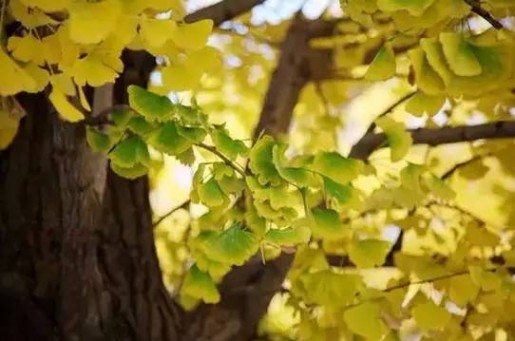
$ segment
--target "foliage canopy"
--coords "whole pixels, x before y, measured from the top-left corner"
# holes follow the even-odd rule
[[[87,140],[93,150],[107,155],[113,172],[132,180],[160,170],[156,163],[165,155],[195,169],[188,204],[204,210],[189,220],[187,231],[178,238],[169,238],[166,231],[173,226],[175,210],[156,227],[157,242],[166,245],[165,258],[175,259],[175,270],[166,271],[167,259],[161,263],[168,284],[178,292],[182,306],[192,308],[201,301],[213,304],[221,300],[217,285],[233,266],[241,266],[258,253],[265,263],[283,252],[296,252],[285,286],[284,304],[293,310],[293,328],[275,331],[270,318],[263,321],[263,330],[297,339],[320,340],[357,336],[373,340],[392,340],[416,332],[428,339],[471,340],[498,334],[515,335],[515,298],[513,238],[514,212],[511,204],[515,171],[512,140],[474,140],[509,136],[501,133],[511,117],[515,101],[515,2],[511,0],[490,0],[480,3],[473,0],[342,0],[342,13],[332,17],[330,11],[314,21],[332,22],[333,34],[311,40],[310,49],[332,51],[331,78],[306,84],[295,109],[295,126],[284,136],[261,134],[255,139],[235,138],[229,124],[221,124],[219,117],[228,106],[246,128],[255,124],[252,103],[259,102],[277,56],[269,51],[288,34],[289,19],[278,25],[252,26],[249,14],[236,20],[237,28],[214,31],[211,19],[186,23],[182,0],[3,0],[1,9],[0,82],[0,147],[6,148],[15,136],[23,114],[14,97],[21,92],[37,93],[44,91],[63,120],[87,126]],[[134,85],[128,86],[128,105],[97,112],[86,92],[113,83],[125,67],[120,57],[124,50],[143,50],[158,58],[155,72],[161,80],[145,89]],[[383,139],[368,153],[346,152],[334,133],[349,124],[345,105],[359,93],[367,98],[378,95],[382,88],[395,96],[371,118],[375,122],[356,147],[371,137]],[[447,126],[465,125],[460,131],[450,129],[424,137],[406,127],[417,116],[424,126],[439,131],[437,117],[444,118]],[[494,133],[469,135],[466,124],[478,116],[482,123],[501,122]],[[247,106],[238,106],[228,95],[236,89]],[[230,65],[226,57],[239,54],[240,66]],[[218,37],[222,43],[206,45],[210,36]],[[447,142],[464,142],[454,147],[438,146]],[[177,269],[180,262],[192,264],[183,271]],[[367,126],[369,118],[364,113],[358,119]],[[224,44],[222,36],[233,37]]]

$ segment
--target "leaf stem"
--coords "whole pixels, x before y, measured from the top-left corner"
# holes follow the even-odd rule
[[[232,168],[241,175],[241,176],[246,177],[247,175],[244,170],[243,170],[228,158],[216,149],[215,147],[207,145],[203,143],[199,143],[194,145],[198,147],[206,150],[210,152],[218,157],[223,160],[226,164]]]

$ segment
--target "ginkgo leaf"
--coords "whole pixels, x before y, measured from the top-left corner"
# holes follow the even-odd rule
[[[313,170],[339,184],[346,184],[354,179],[362,172],[364,165],[362,161],[353,159],[346,158],[336,152],[323,152],[316,155],[313,165]]]
[[[475,283],[480,286],[482,290],[487,291],[492,291],[496,290],[500,287],[502,282],[500,277],[495,273],[488,271],[486,271],[481,268],[477,266],[469,266],[469,269],[471,277],[474,282]]]
[[[442,95],[427,95],[422,92],[418,92],[411,98],[410,98],[406,104],[406,110],[410,113],[414,115],[419,117],[425,114],[429,116],[433,116],[437,114],[441,109],[445,103],[446,97]]]
[[[184,282],[181,288],[181,294],[186,294],[186,295],[200,299],[207,303],[216,303],[220,301],[220,295],[216,286],[216,285],[209,274],[200,270],[197,265],[193,265],[189,270],[185,277]]]
[[[50,80],[50,76],[49,72],[45,69],[40,67],[33,63],[27,63],[23,68],[26,74],[31,77],[34,81],[34,86],[25,90],[30,93],[36,93],[44,90],[48,84]]]
[[[304,244],[309,241],[311,236],[311,232],[307,224],[298,224],[298,226],[281,229],[270,229],[264,237],[264,240],[271,243],[279,245],[287,245]]]
[[[442,329],[450,322],[451,318],[450,312],[443,307],[438,306],[431,301],[420,304],[416,306],[412,309],[412,314],[416,322],[419,327],[425,330],[437,330]]]
[[[430,95],[440,94],[444,91],[445,87],[444,82],[440,76],[431,66],[428,61],[424,52],[421,48],[416,48],[409,51],[408,50],[408,54],[412,63],[414,71],[417,86],[424,92]],[[425,46],[423,44],[424,38],[421,41],[421,46]]]
[[[69,8],[69,12],[70,38],[75,42],[82,44],[95,44],[100,42],[108,36],[112,31],[116,29],[117,20],[120,13],[121,7],[119,0],[107,0],[92,2],[85,0],[78,0],[72,2]]]
[[[192,143],[198,143],[202,142],[207,134],[205,129],[196,127],[189,127],[177,125],[177,130],[179,134],[180,135],[185,138],[189,139]]]
[[[92,127],[87,126],[86,129],[86,139],[90,147],[96,152],[101,152],[103,153],[108,151],[112,147],[111,142],[109,135],[103,133]]]
[[[345,322],[351,331],[369,340],[382,340],[388,330],[387,326],[383,322],[380,315],[380,311],[378,305],[374,303],[369,303],[367,302],[344,311],[343,317]]]
[[[406,156],[410,149],[413,142],[411,135],[406,131],[405,126],[401,123],[397,122],[392,119],[388,117],[382,117],[375,121],[377,126],[381,128],[385,134],[387,138],[391,153],[390,153],[392,162],[396,162],[402,160]]]
[[[127,89],[129,97],[129,105],[137,112],[144,116],[147,120],[154,121],[164,121],[170,118],[173,114],[174,110],[174,106],[168,97],[155,94],[136,85],[130,85]]]
[[[118,76],[118,73],[112,68],[108,66],[96,55],[90,54],[78,60],[69,68],[69,73],[73,78],[76,84],[80,86],[90,85],[96,87],[101,86],[107,83],[113,83]]]
[[[390,78],[394,76],[396,71],[396,61],[394,52],[390,43],[385,43],[383,47],[378,51],[375,57],[371,63],[364,77],[368,80],[374,81],[385,80]]]
[[[23,4],[22,0],[10,0],[9,3],[9,8],[11,13],[16,20],[22,23],[25,28],[32,29],[41,26],[50,25],[54,25],[58,23],[50,17],[45,14],[41,9],[30,6],[30,7]]]
[[[377,5],[380,10],[387,12],[391,12],[405,10],[410,14],[414,16],[419,16],[423,14],[425,10],[431,6],[435,0],[417,0],[413,1],[409,0],[378,0]]]
[[[359,197],[356,189],[349,184],[342,185],[342,184],[335,182],[330,179],[326,177],[323,177],[324,183],[324,190],[326,194],[335,199],[341,205],[346,205],[353,206],[359,204]]]
[[[204,252],[209,258],[219,262],[232,264],[235,265],[241,265],[251,257],[258,249],[259,245],[255,237],[251,233],[244,230],[238,225],[234,225],[223,232],[210,232],[208,236],[202,242]]]
[[[351,243],[348,251],[350,260],[356,265],[361,268],[370,268],[375,266],[379,266],[383,264],[388,253],[391,247],[391,243],[387,241],[375,239],[367,239],[363,240],[355,240]]]
[[[473,76],[481,74],[482,70],[482,67],[474,53],[474,47],[466,41],[462,35],[454,32],[442,32],[439,38],[442,46],[443,52],[450,68],[456,75],[463,76]]]
[[[175,22],[169,19],[163,19],[143,18],[140,22],[140,28],[139,33],[142,37],[142,41],[146,44],[151,48],[162,47],[166,42],[166,41],[172,37],[177,25]]]
[[[19,118],[12,115],[3,110],[0,110],[0,150],[4,149],[10,145],[16,135],[19,127]]]
[[[223,205],[227,203],[228,199],[227,197],[220,187],[217,181],[213,178],[212,178],[203,184],[198,188],[199,198],[201,202],[210,207],[214,207]]]
[[[438,177],[434,175],[429,176],[424,178],[425,184],[429,189],[433,193],[437,196],[445,200],[451,200],[455,198],[456,194],[443,180]]]
[[[435,38],[425,38],[420,40],[420,45],[423,50],[425,54],[425,57],[431,69],[434,70],[443,81],[446,86],[450,85],[454,77],[454,76],[445,58],[442,47],[439,41]],[[444,90],[443,88],[439,90]]]
[[[77,109],[74,105],[70,103],[66,97],[61,91],[54,87],[49,95],[49,99],[52,104],[59,114],[61,118],[67,121],[72,122],[76,122],[84,119],[83,113]]]
[[[273,147],[277,144],[271,136],[264,136],[263,138],[259,139],[249,152],[249,166],[252,171],[257,177],[258,180],[261,185],[265,185],[268,183],[275,185],[279,184],[281,180],[280,176],[273,162]]]
[[[128,179],[135,179],[145,175],[148,173],[148,167],[142,164],[137,164],[131,167],[122,167],[118,165],[115,163],[111,162],[110,167],[113,172],[121,177]]]
[[[109,157],[112,162],[113,163],[120,167],[129,168],[141,164],[148,167],[150,164],[150,157],[146,143],[138,137],[131,137],[121,142],[109,153]]]
[[[213,26],[213,21],[209,19],[204,20],[200,20],[190,24],[186,23],[181,24],[175,26],[172,34],[171,38],[176,45],[182,48],[187,49],[195,50],[200,49],[206,45],[208,38],[211,33]]]
[[[37,7],[46,12],[57,12],[65,9],[68,8],[69,4],[70,4],[71,0],[20,0],[23,4],[29,7]]]
[[[344,306],[352,302],[356,295],[359,291],[361,286],[361,279],[359,275],[351,274],[339,274],[329,270],[323,270],[301,276],[301,280],[306,291],[307,299],[308,303],[316,303],[322,305],[332,306],[336,305],[340,306]]]
[[[150,134],[155,133],[158,126],[148,121],[144,118],[140,116],[131,116],[126,126],[128,130],[134,133],[143,137],[148,137]]]
[[[13,57],[20,61],[25,62],[33,62],[39,65],[43,65],[45,61],[45,56],[41,52],[43,49],[43,45],[42,41],[38,39],[31,34],[29,34],[22,37],[13,36],[8,39],[7,48],[11,52]]]
[[[461,276],[457,276],[450,279],[449,286],[449,296],[452,301],[456,304],[462,307],[466,306],[467,302],[473,302],[477,296],[479,292],[479,286],[471,279],[470,275],[466,274]]]
[[[284,154],[286,151],[288,145],[281,143],[275,145],[272,152],[273,154],[273,162],[280,176],[289,183],[299,187],[308,187],[314,182],[313,178],[313,174],[306,169],[296,167],[292,167],[284,166],[287,162],[285,159]]]
[[[0,83],[0,96],[6,96],[13,95],[23,91],[27,91],[36,87],[36,81],[31,77],[20,67],[4,52],[2,48],[0,48],[0,73],[2,76],[2,80]]]
[[[326,239],[328,240],[339,239],[346,236],[348,232],[347,230],[341,221],[337,211],[330,209],[315,208],[312,210],[313,222],[311,227],[314,236],[318,238]]]
[[[240,155],[242,156],[246,156],[249,150],[242,141],[232,139],[229,135],[222,131],[216,129],[210,134],[217,149],[225,155],[229,157],[229,159],[234,160]]]
[[[192,146],[192,141],[178,134],[177,126],[175,123],[170,121],[165,123],[160,127],[152,132],[148,137],[147,141],[157,150],[170,155],[177,155],[182,153]]]

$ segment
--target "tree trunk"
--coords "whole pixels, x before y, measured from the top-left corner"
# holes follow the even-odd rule
[[[154,246],[146,178],[134,181],[123,180],[107,170],[106,158],[91,151],[85,141],[85,131],[82,125],[65,123],[59,119],[44,95],[19,95],[19,100],[28,113],[15,140],[8,150],[0,154],[0,339],[9,341],[26,340],[176,340],[180,338],[180,312],[171,300],[163,284]],[[129,68],[120,81],[120,87],[126,88],[127,83],[140,83],[142,74],[150,74],[139,65],[137,69]],[[124,100],[121,89],[115,88],[116,101]]]

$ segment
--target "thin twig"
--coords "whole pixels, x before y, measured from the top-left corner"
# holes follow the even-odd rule
[[[190,205],[191,201],[192,200],[187,200],[182,204],[172,209],[168,212],[159,218],[154,222],[152,224],[152,228],[154,228],[156,227],[166,219],[180,209],[185,209]]]
[[[490,14],[486,9],[482,8],[480,2],[477,0],[463,0],[470,6],[471,6],[472,11],[492,25],[495,29],[499,30],[503,28],[503,25]]]
[[[243,170],[228,158],[216,149],[215,147],[207,145],[203,143],[199,143],[194,145],[198,147],[206,150],[210,152],[218,157],[223,160],[226,164],[232,168],[237,172],[245,178],[246,174],[244,170]]]

